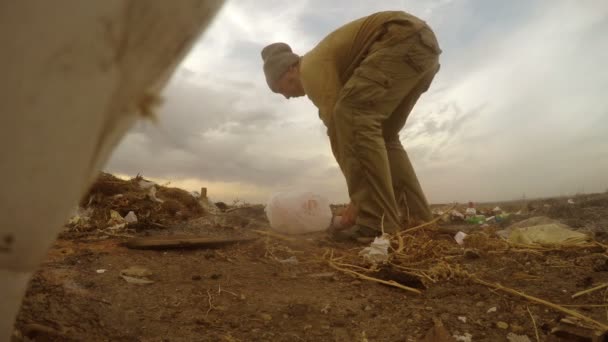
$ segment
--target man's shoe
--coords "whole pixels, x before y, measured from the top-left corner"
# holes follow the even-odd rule
[[[356,224],[348,228],[341,230],[334,230],[331,234],[331,238],[335,241],[345,242],[346,241],[354,241],[366,243],[371,242],[376,237],[382,235],[381,231],[365,226]]]

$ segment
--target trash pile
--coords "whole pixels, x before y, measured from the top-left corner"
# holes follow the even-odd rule
[[[571,309],[577,302],[572,301],[566,305],[556,304],[553,297],[534,296],[527,292],[536,286],[524,283],[552,276],[553,271],[545,265],[572,268],[572,263],[581,266],[589,258],[595,273],[604,270],[606,262],[606,246],[594,240],[593,235],[579,231],[561,222],[545,216],[535,216],[528,218],[522,212],[508,213],[497,206],[490,209],[480,210],[471,203],[462,211],[453,207],[442,210],[435,209],[436,218],[431,225],[411,228],[391,236],[384,235],[357,253],[347,251],[326,253],[326,259],[330,266],[337,270],[360,279],[401,289],[410,294],[422,294],[424,290],[441,284],[444,288],[448,283],[484,286],[491,291],[509,295],[513,299],[544,307],[546,312],[553,311],[559,315],[557,321],[545,321],[544,334],[551,336],[567,336],[566,340],[608,331],[608,326],[587,313]],[[473,341],[470,331],[465,330],[463,334],[455,330],[450,333],[440,322],[436,322],[435,327],[429,331],[430,341]],[[508,323],[498,320],[494,326],[505,331],[506,339],[510,341],[530,341],[529,336],[506,331],[512,329]],[[608,287],[607,283],[572,295],[570,300],[594,291]],[[448,230],[439,222],[462,222],[457,228],[465,230]],[[575,317],[575,333],[571,329],[564,335],[565,325]],[[467,323],[467,317],[457,317],[463,323]],[[514,289],[504,285],[513,281]],[[487,313],[496,312],[496,307],[491,307]],[[517,287],[525,284],[526,292]],[[437,339],[438,334],[447,337]],[[451,236],[447,240],[444,235]],[[566,205],[572,205],[569,200]]]
[[[67,230],[64,234],[74,234],[100,231],[111,235],[130,230],[138,231],[153,228],[165,228],[173,224],[201,217],[213,207],[206,198],[198,198],[185,190],[163,186],[145,179],[139,175],[129,180],[124,180],[107,173],[102,173],[81,201],[66,225]]]

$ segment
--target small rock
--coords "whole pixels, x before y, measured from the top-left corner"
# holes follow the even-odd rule
[[[261,319],[267,322],[273,321],[271,320],[273,319],[272,316],[270,314],[262,313],[259,315]]]
[[[102,274],[106,272],[106,269],[99,269],[95,271],[97,272],[95,273]]]
[[[462,342],[472,342],[472,335],[469,333],[465,333],[462,335],[460,335],[457,333],[452,336],[453,338],[454,336],[455,341]]]
[[[134,223],[138,222],[138,219],[136,215],[133,211],[129,211],[125,218],[124,218],[127,223]]]
[[[505,330],[509,328],[509,324],[505,322],[500,321],[496,323],[496,326],[501,329],[504,329]]]
[[[194,275],[190,278],[194,281],[198,281],[202,279],[203,278],[199,275]]]
[[[465,323],[467,322],[467,318],[464,316],[458,316],[458,320],[463,321],[461,322]]]
[[[487,312],[488,313],[496,312],[497,310],[497,308],[496,307],[492,307],[488,309]]]

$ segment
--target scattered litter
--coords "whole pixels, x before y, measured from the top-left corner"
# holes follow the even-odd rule
[[[147,195],[154,201],[161,203],[165,202],[163,200],[156,197],[156,187],[151,187],[149,190]]]
[[[488,313],[492,313],[497,311],[497,307],[492,307],[488,309],[487,312]]]
[[[331,222],[332,214],[328,199],[312,192],[280,192],[272,195],[265,209],[271,228],[279,232],[290,234],[301,234],[325,230]]]
[[[572,199],[568,199],[567,203],[570,204],[575,204],[574,200]]]
[[[464,316],[458,316],[458,320],[459,320],[464,323],[468,322],[467,321],[467,318]]]
[[[474,216],[477,214],[477,210],[476,210],[473,202],[468,202],[468,206],[466,210],[465,209],[465,214],[467,217]]]
[[[498,206],[496,206],[492,211],[495,213],[501,213],[502,211],[502,209]]]
[[[560,320],[557,326],[552,328],[549,335],[558,339],[561,341],[605,341],[608,336],[608,332],[602,329],[598,329],[597,327],[590,326],[586,323],[575,317],[569,316]]]
[[[519,228],[511,231],[508,240],[515,243],[528,244],[555,245],[574,245],[586,243],[590,237],[583,233],[572,230],[567,226],[553,223],[523,228]]]
[[[510,332],[506,337],[509,342],[531,342],[530,338],[526,335],[518,335],[512,332]]]
[[[104,273],[108,270],[104,269],[99,269],[95,271],[97,272],[95,273],[102,274]]]
[[[152,275],[152,272],[145,268],[137,266],[131,266],[130,268],[124,269],[120,271],[121,275],[123,275],[135,277],[146,277]]]
[[[506,213],[503,213],[496,215],[495,220],[497,222],[502,222],[509,218],[510,214]]]
[[[135,223],[139,220],[138,219],[136,215],[133,211],[129,211],[127,215],[125,216],[124,220],[128,223]]]
[[[125,227],[127,222],[126,221],[118,212],[114,210],[110,210],[110,217],[108,221],[107,222],[108,226],[107,229],[112,230],[117,230],[121,229]]]
[[[457,210],[455,209],[450,212],[451,217],[455,218],[464,219],[465,217],[466,216]]]
[[[117,224],[124,223],[125,221],[123,217],[116,211],[114,210],[110,210],[110,217],[107,223],[112,225]]]
[[[283,264],[286,264],[295,265],[299,264],[299,262],[296,256],[292,256],[286,259],[281,260],[279,259],[278,261]]]
[[[457,232],[454,237],[455,241],[460,245],[462,245],[464,244],[464,240],[467,236],[467,234],[461,231]]]
[[[69,218],[68,224],[74,226],[80,226],[85,224],[89,222],[92,211],[89,207],[89,209],[83,209],[82,207],[78,207],[75,211],[70,219]]]
[[[148,190],[154,187],[155,185],[155,183],[150,181],[148,181],[141,179],[138,183],[141,189],[144,190]]]
[[[486,217],[483,215],[476,215],[467,218],[466,222],[470,224],[484,224],[486,221]]]
[[[122,278],[129,283],[142,285],[155,283],[153,281],[146,278],[139,278],[123,275],[121,275]]]
[[[390,241],[386,234],[380,237],[376,237],[369,247],[367,247],[360,251],[359,255],[363,257],[367,261],[374,264],[379,263],[386,262],[388,259],[388,248],[390,245]]]
[[[505,322],[501,321],[500,321],[496,323],[496,326],[501,329],[504,329],[505,330],[509,328],[509,324]]]
[[[121,277],[129,283],[138,284],[150,284],[154,282],[146,277],[152,275],[152,272],[145,268],[137,266],[132,266],[128,268],[121,270],[120,273]]]
[[[496,216],[492,216],[487,218],[484,220],[487,222],[495,222],[496,220]]]
[[[451,336],[458,342],[472,342],[472,337],[474,336],[469,333],[464,333],[464,335],[453,334],[455,335]]]

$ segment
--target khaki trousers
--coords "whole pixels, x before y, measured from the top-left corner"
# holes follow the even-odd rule
[[[439,67],[438,57],[441,52],[433,32],[427,27],[413,33],[411,27],[391,24],[384,35],[371,46],[368,54],[341,91],[329,129],[330,138],[335,156],[346,179],[349,195],[358,212],[356,223],[387,232],[394,232],[401,229],[403,219],[410,224],[417,220],[427,221],[431,219],[431,213],[426,199],[408,156],[399,139],[399,133],[420,96],[427,91]]]

